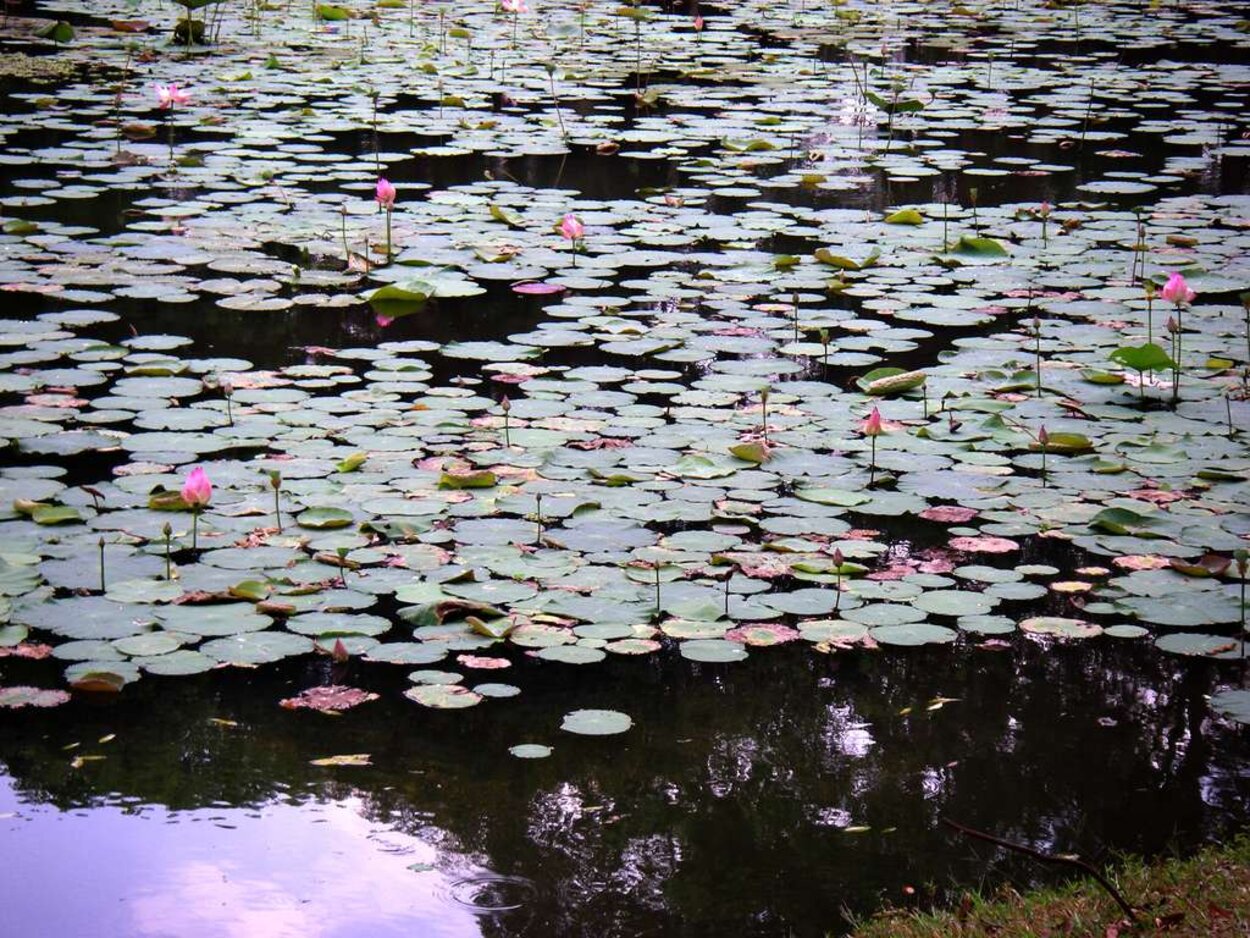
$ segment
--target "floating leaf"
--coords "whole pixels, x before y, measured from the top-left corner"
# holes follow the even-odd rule
[[[312,687],[293,697],[280,700],[280,706],[286,709],[308,709],[325,712],[346,710],[367,702],[378,699],[378,694],[355,688],[339,685]]]
[[[550,746],[539,744],[519,744],[509,748],[509,753],[515,757],[522,759],[541,759],[549,757],[554,750]]]
[[[630,729],[633,723],[632,719],[626,714],[618,711],[598,709],[583,709],[570,712],[564,716],[561,729],[574,734],[595,736],[620,734]]]
[[[331,756],[310,760],[311,765],[322,767],[363,767],[372,766],[371,755],[366,753],[346,754]]]
[[[477,705],[483,700],[482,696],[458,684],[422,684],[408,689],[404,694],[408,698],[426,707],[437,709],[462,709]]]
[[[46,689],[24,686],[12,686],[10,687],[0,687],[0,709],[18,709],[24,707],[48,708],[58,706],[69,701],[70,695],[65,691],[53,689]]]

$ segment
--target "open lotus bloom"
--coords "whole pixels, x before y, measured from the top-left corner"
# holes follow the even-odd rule
[[[194,509],[199,509],[208,505],[211,500],[212,488],[210,480],[202,467],[195,467],[190,473],[182,486],[181,495],[183,502],[188,506]]]
[[[188,104],[191,99],[191,94],[176,83],[164,85],[158,83],[153,86],[157,97],[158,109],[170,109],[176,105],[180,106]]]
[[[504,11],[513,14],[528,13],[529,9],[525,0],[501,0],[501,6]]]
[[[1169,277],[1160,294],[1165,301],[1178,305],[1190,305],[1196,297],[1195,291],[1190,288],[1182,274],[1174,271]]]

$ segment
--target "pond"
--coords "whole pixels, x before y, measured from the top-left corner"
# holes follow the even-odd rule
[[[1245,828],[1250,800],[1245,582],[1250,531],[1250,258],[1248,5],[885,3],[699,5],[316,3],[41,0],[12,8],[2,27],[0,372],[0,846],[7,920],[27,935],[840,935],[883,906],[928,907],[980,886],[1054,882],[1050,871],[956,836],[942,819],[1091,860],[1192,849]]]

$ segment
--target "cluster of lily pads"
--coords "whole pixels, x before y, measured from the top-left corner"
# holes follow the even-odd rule
[[[1098,40],[1149,53],[1159,30],[1141,31],[1137,4],[1074,9],[1094,46],[1085,56],[1044,56],[1036,47],[1071,35],[1071,13],[1035,3],[966,5],[955,19],[930,4],[759,5],[707,12],[706,26],[646,7],[498,11],[480,2],[436,14],[385,0],[287,12],[264,4],[216,5],[212,45],[170,44],[157,27],[136,31],[130,4],[100,11],[56,54],[112,69],[57,89],[16,95],[31,111],[9,116],[5,164],[33,173],[7,190],[0,281],[52,310],[2,325],[0,432],[15,456],[1,472],[0,656],[58,658],[73,689],[116,692],[142,675],[186,675],[313,654],[412,668],[410,699],[447,710],[520,693],[515,685],[465,676],[509,669],[520,654],[560,667],[666,651],[706,664],[740,661],[760,647],[800,641],[825,654],[960,642],[995,650],[1017,631],[1041,641],[1151,638],[1162,652],[1244,660],[1248,477],[1250,200],[1210,181],[1223,162],[1245,161],[1239,65],[1120,67]],[[208,306],[239,321],[340,309],[362,341],[271,363],[200,355],[178,319]],[[671,183],[597,198],[523,176],[525,159],[564,155],[602,174],[663,163]],[[530,330],[439,344],[424,337],[423,321],[509,300],[510,291],[542,310]],[[68,204],[108,194],[130,206],[121,226],[92,228],[56,220]],[[1174,41],[1246,42],[1235,21],[1213,14],[1196,25],[1160,10]],[[488,177],[438,184],[403,179],[410,162],[483,166]],[[136,301],[167,314],[168,333],[118,337],[112,327]],[[369,701],[370,691],[333,686],[284,701],[291,708],[340,709]],[[951,142],[1005,135],[1046,158],[995,156]],[[565,721],[572,732],[623,732],[625,716],[580,710]],[[62,691],[8,687],[0,706],[63,702]],[[22,123],[35,115],[61,145],[22,146]],[[1212,706],[1244,721],[1246,691],[1227,690]],[[153,98],[147,78],[179,83],[177,106]],[[1175,301],[1160,292],[1177,271],[1196,295]],[[212,482],[210,501],[184,488],[194,466]],[[1042,186],[1051,201],[1007,199],[1008,187]],[[388,144],[416,130],[428,140],[397,153]],[[373,147],[345,153],[343,135],[364,133]]]

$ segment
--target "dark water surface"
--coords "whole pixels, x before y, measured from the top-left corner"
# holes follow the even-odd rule
[[[943,817],[1042,848],[1108,861],[1118,853],[1185,852],[1244,829],[1250,816],[1250,732],[1211,717],[1205,695],[1244,678],[1243,663],[1166,657],[1150,645],[1110,639],[1069,645],[1015,635],[1009,648],[943,647],[820,655],[803,646],[766,649],[735,665],[692,664],[671,649],[641,658],[615,656],[584,670],[520,656],[504,679],[525,688],[518,698],[452,714],[416,707],[402,697],[403,673],[318,661],[173,679],[146,677],[112,701],[77,698],[59,710],[0,712],[0,937],[350,938],[354,936],[814,936],[842,932],[883,905],[922,906],[948,901],[969,887],[1054,882],[1054,874],[946,832]],[[496,339],[535,327],[548,300],[519,297],[496,285],[484,299],[444,302],[431,315],[401,320],[384,334],[367,309],[303,309],[289,315],[240,315],[201,299],[171,315],[153,302],[120,299],[107,307],[123,319],[91,333],[105,339],[167,331],[189,336],[200,355],[243,356],[263,368],[305,360],[304,346],[348,347],[398,339]],[[568,157],[536,156],[508,162],[507,171],[529,185],[567,188],[596,199],[632,198],[639,187],[681,183],[667,162],[619,158],[611,164],[582,150]],[[1113,165],[1093,148],[1063,157],[1077,167],[1068,177],[981,179],[980,204],[1073,197],[1076,185]],[[945,196],[966,202],[969,179],[941,178],[837,195],[786,190],[775,199],[868,208]],[[387,170],[393,180],[449,187],[504,169],[501,161],[477,156],[401,160]],[[25,213],[117,233],[144,192],[115,192],[86,203],[65,202]],[[276,702],[318,683],[352,684],[382,693],[380,699],[337,717],[282,710]],[[634,729],[620,737],[586,738],[558,731],[561,715],[583,707],[630,713]],[[996,156],[1061,157],[1000,132],[969,130],[949,145]],[[1246,160],[1230,158],[1173,191],[1244,192]],[[60,686],[62,663],[7,660],[3,682]],[[1157,135],[1139,133],[1119,144],[1143,154],[1134,168],[1156,172],[1166,155]],[[6,299],[5,317],[26,318],[58,307],[52,298],[23,294]],[[8,145],[51,146],[64,142],[32,117]],[[922,367],[962,332],[948,330],[903,363]],[[514,759],[508,748],[528,741],[555,747],[547,760]],[[550,361],[582,365],[606,360],[591,349],[560,349]],[[346,753],[369,755],[369,766],[317,767],[310,760]],[[66,460],[72,482],[101,476],[100,460]],[[1177,60],[1224,61],[1227,50],[1177,47]],[[339,149],[368,155],[375,143],[361,134],[344,134]],[[419,139],[395,134],[380,141],[383,151],[411,150]],[[446,383],[462,365],[439,359],[432,384]],[[810,252],[814,245],[774,238],[767,250]],[[910,52],[917,63],[950,55],[916,42]],[[0,166],[0,192],[29,169]],[[713,209],[734,212],[734,200],[716,196]]]
[[[672,656],[608,661],[590,670],[522,660],[511,675],[527,692],[505,705],[447,714],[414,707],[395,692],[338,718],[281,710],[274,703],[317,679],[328,664],[137,683],[117,701],[0,717],[0,759],[9,771],[0,794],[0,862],[5,870],[6,935],[820,935],[881,904],[947,899],[968,884],[1051,882],[1050,874],[947,834],[938,821],[944,816],[1039,846],[1107,860],[1114,851],[1188,850],[1238,828],[1250,802],[1250,738],[1211,719],[1203,696],[1238,666],[1162,659],[1149,647],[1106,641],[1073,649],[1024,643],[1014,652],[936,649],[829,658],[782,647],[733,666],[696,665]],[[598,740],[558,732],[558,714],[579,706],[625,709],[636,721],[630,734]],[[309,760],[340,753],[369,753],[372,767],[314,767]],[[505,751],[520,741],[555,745],[546,761],[514,760]],[[333,677],[387,690],[351,665]]]

